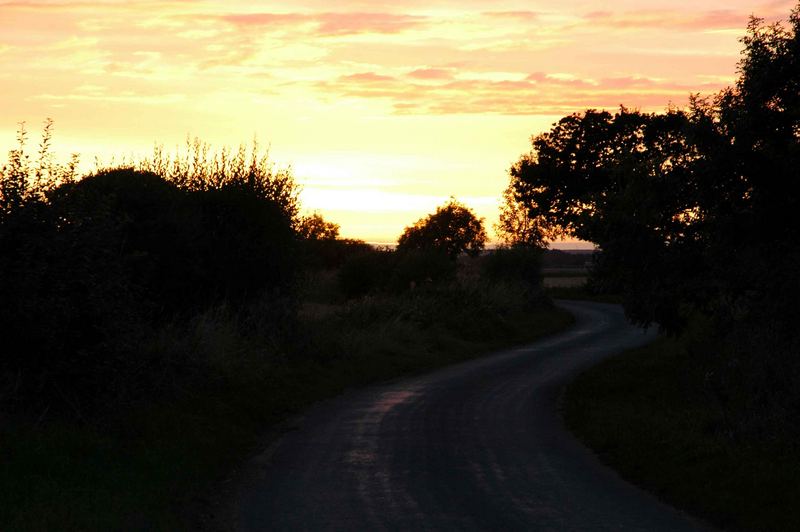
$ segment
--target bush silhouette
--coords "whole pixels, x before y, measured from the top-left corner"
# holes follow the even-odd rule
[[[533,287],[539,287],[541,283],[541,265],[543,250],[527,246],[514,246],[510,247],[500,247],[486,254],[481,265],[481,273],[484,278],[493,281],[521,281]]]
[[[413,225],[406,228],[398,240],[397,250],[402,253],[411,250],[434,250],[445,254],[453,259],[463,252],[473,256],[477,255],[484,248],[486,237],[482,219],[477,218],[471,210],[451,197],[446,204],[438,208],[435,213],[419,220]]]
[[[428,284],[446,282],[455,278],[457,264],[450,255],[438,249],[415,249],[411,250],[397,251],[396,265],[392,277],[392,283],[394,288],[399,291]]]
[[[0,368],[3,379],[16,381],[14,397],[30,405],[64,403],[82,411],[147,394],[172,363],[160,358],[160,353],[148,353],[140,346],[163,323],[186,318],[222,301],[240,307],[268,293],[283,308],[294,291],[296,270],[293,226],[281,205],[259,196],[245,186],[229,185],[218,189],[186,191],[152,173],[118,168],[49,190],[46,200],[29,200],[5,216],[0,225],[0,328],[5,353]]]
[[[203,267],[202,280],[209,291],[207,303],[225,301],[237,304],[246,302],[260,296],[265,290],[278,295],[288,295],[294,291],[298,265],[296,261],[295,236],[291,223],[279,205],[259,198],[245,188],[234,186],[227,186],[217,190],[208,190],[197,193],[201,214],[202,238],[199,243],[199,251]]]
[[[338,274],[338,281],[341,292],[348,298],[360,297],[373,292],[385,290],[389,285],[396,262],[396,257],[394,252],[369,248],[365,250],[359,250],[352,254],[344,261]]]

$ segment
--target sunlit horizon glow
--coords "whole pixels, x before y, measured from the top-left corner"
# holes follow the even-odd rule
[[[544,131],[561,116],[589,108],[614,109],[621,105],[648,111],[662,111],[668,104],[685,105],[691,92],[710,94],[734,82],[742,35],[751,14],[771,19],[786,18],[795,1],[745,2],[740,0],[608,2],[600,9],[590,2],[569,0],[559,2],[444,0],[385,2],[380,0],[227,2],[177,0],[149,1],[0,1],[0,139],[5,149],[13,148],[16,123],[27,120],[33,150],[42,120],[53,117],[57,153],[81,152],[83,161],[149,154],[154,143],[179,147],[187,136],[197,136],[217,147],[234,146],[256,137],[268,146],[278,167],[290,166],[302,189],[302,206],[340,224],[343,236],[377,242],[393,242],[404,228],[454,195],[493,225],[509,166],[529,149],[529,136]]]

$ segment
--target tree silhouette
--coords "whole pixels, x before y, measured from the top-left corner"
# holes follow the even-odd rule
[[[398,240],[398,251],[420,250],[441,252],[454,259],[463,252],[475,257],[484,247],[487,236],[483,224],[483,219],[479,218],[467,207],[459,202],[455,198],[451,198],[446,204],[437,208],[436,212],[419,220],[413,225],[406,228]]]
[[[503,203],[501,204],[498,223],[493,227],[503,243],[509,246],[524,246],[538,248],[546,247],[546,237],[544,226],[540,219],[530,217],[525,205],[518,197],[513,187],[509,186],[503,191]]]
[[[306,240],[334,240],[338,238],[340,226],[332,222],[326,221],[321,214],[315,212],[307,216],[300,218],[297,229],[300,237]]]
[[[535,221],[544,235],[576,237],[596,243],[603,251],[594,273],[596,286],[622,290],[629,315],[643,324],[655,322],[668,329],[679,330],[692,308],[731,320],[741,320],[745,316],[779,316],[790,311],[788,293],[797,294],[799,224],[795,221],[800,203],[798,169],[800,165],[800,7],[794,9],[787,24],[766,25],[762,19],[753,18],[742,41],[744,49],[736,84],[711,98],[691,97],[689,108],[650,114],[621,108],[617,113],[589,110],[562,118],[551,130],[533,138],[531,152],[521,157],[510,171],[509,195],[528,222]],[[511,237],[526,240],[524,225]]]

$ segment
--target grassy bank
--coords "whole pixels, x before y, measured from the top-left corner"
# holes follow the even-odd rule
[[[239,337],[235,317],[218,310],[190,323],[177,337],[186,338],[182,348],[199,349],[206,365],[216,367],[220,379],[196,386],[175,400],[145,405],[102,424],[6,423],[0,441],[3,457],[0,473],[0,522],[5,530],[186,529],[186,507],[193,513],[214,512],[199,497],[207,486],[220,481],[252,452],[266,428],[312,402],[367,383],[417,373],[561,330],[571,323],[571,316],[551,307],[526,308],[500,303],[514,297],[514,287],[492,286],[372,296],[352,301],[307,301],[301,310],[298,334],[292,353],[284,356],[272,345],[266,357]]]
[[[727,414],[706,390],[707,370],[689,346],[689,340],[663,338],[648,346],[624,353],[585,372],[567,390],[565,400],[565,418],[571,430],[609,464],[629,480],[651,491],[666,501],[723,528],[733,530],[800,530],[800,489],[796,480],[800,465],[800,450],[792,437],[733,437],[725,428],[730,425]]]

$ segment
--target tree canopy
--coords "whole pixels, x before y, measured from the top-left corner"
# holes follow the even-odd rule
[[[325,220],[323,216],[316,211],[310,215],[301,217],[297,225],[297,231],[300,237],[306,240],[336,240],[339,236],[340,227],[338,224]]]
[[[546,241],[547,235],[545,229],[545,225],[539,217],[534,218],[530,217],[525,204],[515,192],[514,188],[510,185],[503,191],[503,201],[501,205],[498,222],[494,227],[496,233],[504,244],[511,247],[517,247],[522,246],[542,249],[547,246]]]
[[[415,224],[406,228],[398,240],[398,251],[417,250],[428,250],[439,251],[453,258],[464,252],[472,256],[478,255],[484,247],[487,236],[483,224],[483,219],[476,216],[473,211],[452,197],[447,203],[437,208],[436,212],[418,220]]]
[[[796,273],[800,268],[796,244],[799,240],[797,219],[800,158],[800,9],[794,9],[787,24],[766,25],[762,19],[752,18],[743,41],[744,49],[736,84],[711,97],[692,96],[687,109],[669,108],[663,113],[647,113],[622,107],[616,112],[589,110],[562,118],[551,130],[532,138],[532,149],[512,166],[506,204],[515,206],[527,225],[512,231],[512,237],[526,240],[525,227],[535,227],[544,237],[571,236],[594,242],[603,251],[593,273],[596,286],[622,290],[629,315],[641,324],[656,322],[668,329],[679,329],[689,309],[699,309],[730,318],[781,311],[788,290],[797,295]]]

